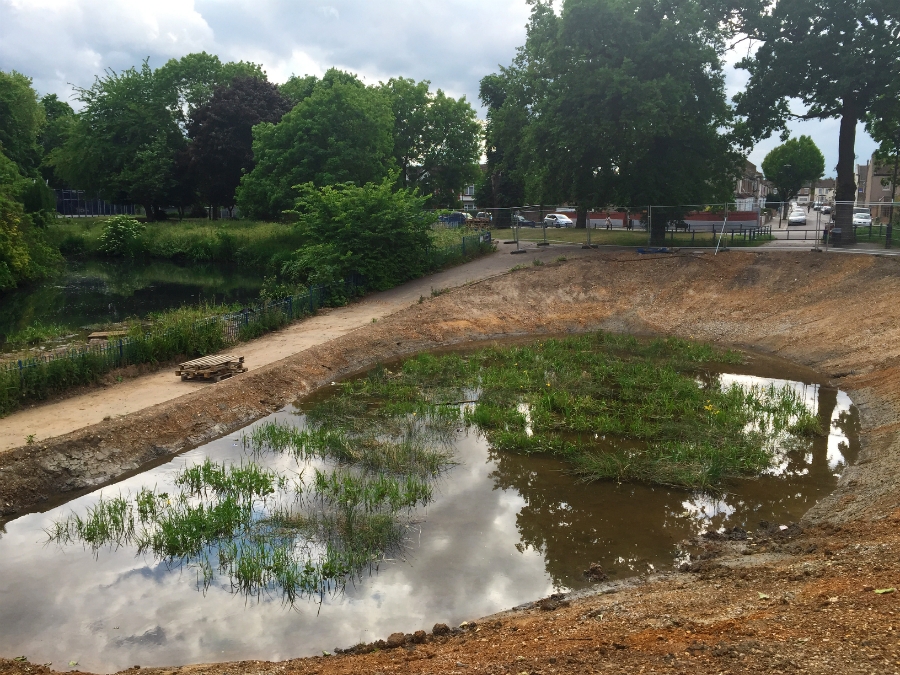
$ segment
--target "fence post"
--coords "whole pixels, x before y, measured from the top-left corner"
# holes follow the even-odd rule
[[[289,296],[288,301],[289,316],[292,320],[293,318],[293,313],[292,304],[293,296]]]
[[[466,238],[465,235],[462,239],[462,254],[464,257],[466,253],[466,249],[465,242]]]
[[[121,338],[120,338],[118,342],[119,349],[119,353],[120,365],[124,365],[123,341]]]

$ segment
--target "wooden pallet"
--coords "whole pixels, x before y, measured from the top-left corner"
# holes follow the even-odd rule
[[[222,355],[204,357],[179,364],[178,369],[175,374],[181,377],[182,381],[201,378],[210,379],[215,382],[230,377],[235,374],[242,373],[248,370],[243,364],[244,356]]]

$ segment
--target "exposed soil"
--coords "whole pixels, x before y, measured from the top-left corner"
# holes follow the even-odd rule
[[[899,587],[900,443],[900,304],[896,303],[900,262],[887,257],[765,252],[661,256],[591,252],[588,257],[526,269],[460,288],[400,311],[370,325],[218,385],[40,444],[0,454],[0,509],[5,515],[50,505],[244,425],[333,380],[363,370],[375,362],[432,347],[516,335],[604,329],[649,334],[673,334],[772,353],[815,368],[849,393],[860,410],[862,450],[859,462],[846,471],[837,490],[811,510],[800,525],[783,531],[776,526],[697,543],[697,558],[682,572],[606,587],[581,598],[552,599],[485,620],[444,636],[395,636],[373,653],[314,658],[278,663],[249,662],[155,670],[151,672],[267,673],[484,672],[494,673],[659,672],[895,672],[900,670],[900,591],[879,594],[874,591]],[[43,668],[24,662],[0,661],[0,673],[40,673]]]

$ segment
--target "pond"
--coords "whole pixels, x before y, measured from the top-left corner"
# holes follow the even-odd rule
[[[181,265],[165,261],[68,261],[58,276],[45,282],[5,293],[0,302],[0,350],[9,333],[22,330],[38,322],[45,325],[56,324],[72,328],[74,333],[84,336],[87,329],[184,305],[231,303],[249,303],[257,298],[262,282],[262,274],[232,265],[210,263]]]
[[[99,546],[49,541],[47,533],[72,514],[84,514],[103,500],[148,490],[172,500],[187,471],[208,461],[244,468],[252,459],[264,468],[313,484],[311,473],[337,464],[319,459],[297,460],[287,452],[259,452],[248,439],[274,428],[311,429],[311,420],[335,397],[328,394],[295,404],[249,427],[45,513],[28,514],[5,524],[0,540],[0,655],[26,657],[64,670],[71,661],[84,671],[109,672],[129,667],[253,659],[275,660],[314,654],[432,626],[437,621],[453,625],[537,599],[555,591],[588,587],[584,571],[597,562],[614,580],[653,570],[671,569],[685,555],[680,542],[705,531],[738,526],[753,530],[761,520],[782,524],[797,521],[817,501],[832,490],[843,468],[855,460],[858,450],[856,411],[846,393],[829,387],[811,371],[769,359],[753,358],[750,363],[703,368],[703,378],[716,380],[723,389],[732,384],[787,387],[822,421],[825,432],[785,449],[771,469],[759,478],[729,481],[724,491],[713,492],[610,481],[582,482],[572,476],[567,463],[545,454],[520,454],[494,449],[478,428],[454,423],[449,443],[440,446],[452,460],[435,473],[430,498],[402,512],[402,542],[339,585],[288,601],[277,587],[245,592],[224,574],[208,576],[196,558],[163,559],[130,543]]]

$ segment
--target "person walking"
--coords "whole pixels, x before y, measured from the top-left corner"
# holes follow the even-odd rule
[[[608,213],[606,219],[606,229],[611,231],[612,227],[612,222],[610,217]]]

